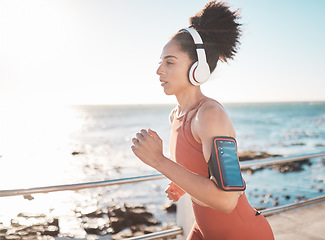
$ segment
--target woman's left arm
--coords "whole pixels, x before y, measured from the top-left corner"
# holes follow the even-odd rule
[[[205,103],[204,103],[197,113],[195,117],[192,122],[192,126],[191,130],[195,139],[202,144],[202,149],[204,157],[207,163],[210,159],[212,148],[212,144],[214,137],[221,136],[226,136],[236,138],[236,134],[231,121],[228,115],[223,107],[219,103],[210,101]],[[220,204],[225,210],[230,208],[231,212],[236,207],[238,200],[239,196],[241,196],[242,192],[232,191],[224,191],[217,187],[216,181],[213,176],[210,181],[213,181],[215,186],[210,195],[212,199],[218,196],[225,201]],[[197,203],[200,204],[200,201]]]

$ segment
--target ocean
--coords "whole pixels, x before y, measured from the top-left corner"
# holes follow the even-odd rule
[[[164,143],[164,154],[169,157],[169,139],[170,125],[168,117],[174,105],[85,105],[58,107],[50,106],[34,107],[2,107],[0,115],[0,190],[15,189],[106,180],[158,173],[144,164],[134,156],[131,150],[131,140],[141,128],[150,128],[158,132]],[[251,150],[286,156],[321,152],[325,152],[325,102],[294,102],[290,103],[232,103],[224,104],[236,130],[239,152]],[[166,225],[175,224],[175,216],[166,213],[161,207],[169,202],[163,193],[169,181],[163,179],[148,182],[90,189],[42,194],[35,194],[28,200],[21,196],[0,198],[0,222],[4,225],[10,224],[10,220],[22,212],[34,214],[46,212],[59,217],[61,232],[79,236],[84,234],[80,229],[80,222],[75,212],[127,203],[131,205],[140,204],[144,205],[161,221]],[[324,194],[325,186],[325,157],[311,159],[311,164],[305,164],[302,171],[282,173],[274,169],[268,168],[250,174],[243,172],[247,185],[246,195],[251,205],[255,207],[272,207],[276,200],[281,206],[301,199],[314,197]]]

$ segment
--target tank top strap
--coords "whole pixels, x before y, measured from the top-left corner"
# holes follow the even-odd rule
[[[191,121],[198,111],[203,104],[204,103],[210,100],[216,102],[220,105],[222,106],[219,102],[215,100],[208,97],[203,97],[205,98],[200,99],[195,105],[186,112],[184,116],[183,123],[188,122],[186,121]],[[187,117],[189,113],[189,112],[193,111],[194,109],[194,111],[190,118],[188,120]]]
[[[205,97],[201,99],[183,115],[183,117],[181,125],[181,131],[184,137],[188,144],[198,151],[202,152],[202,144],[197,141],[194,137],[191,130],[191,124],[192,120],[196,115],[198,111],[203,104],[208,101],[212,101],[217,103],[221,105],[219,106],[223,106],[220,103],[213,99],[206,97]],[[189,112],[193,111],[191,112],[193,112],[189,118],[188,117]]]

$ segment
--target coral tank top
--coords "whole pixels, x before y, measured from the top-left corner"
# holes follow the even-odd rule
[[[201,206],[192,201],[193,209],[196,221],[193,230],[197,236],[189,239],[198,239],[216,240],[220,239],[225,240],[251,239],[250,240],[261,239],[265,240],[274,239],[271,228],[264,216],[258,214],[256,210],[249,205],[245,193],[239,197],[236,208],[230,214],[226,214],[220,211],[207,207]],[[204,102],[209,101],[216,101],[206,97],[201,99],[182,116],[177,117],[174,109],[174,117],[172,122],[170,142],[170,151],[172,159],[184,167],[192,172],[208,178],[209,177],[208,166],[203,155],[202,145],[195,140],[192,134],[191,127],[191,123],[197,112]]]

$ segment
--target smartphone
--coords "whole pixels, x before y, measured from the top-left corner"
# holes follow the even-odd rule
[[[230,191],[238,191],[245,190],[246,186],[241,173],[237,152],[237,147],[236,140],[231,137],[215,137],[213,141],[213,147],[211,157],[208,163],[210,173],[216,178],[218,184],[223,190]]]

